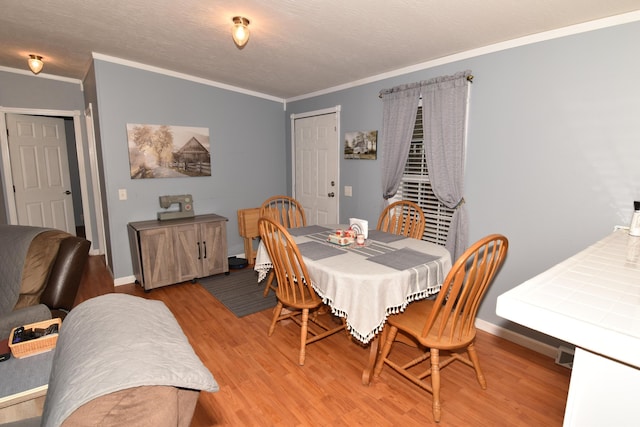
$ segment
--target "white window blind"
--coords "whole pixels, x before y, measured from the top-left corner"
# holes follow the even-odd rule
[[[419,106],[417,114],[410,149],[399,189],[394,199],[401,199],[413,201],[423,209],[426,219],[426,225],[423,240],[445,246],[449,228],[454,210],[447,207],[438,200],[432,190],[427,167],[424,145],[424,136],[422,118],[422,106]]]

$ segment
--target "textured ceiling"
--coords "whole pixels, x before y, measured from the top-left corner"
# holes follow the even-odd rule
[[[83,78],[95,53],[169,70],[284,99],[301,96],[458,53],[529,35],[634,11],[640,10],[640,0],[387,0],[239,0],[235,1],[193,0],[7,0],[0,9],[0,66],[25,70],[28,53],[44,56],[45,66],[42,73],[77,79]],[[247,16],[250,20],[251,39],[242,51],[236,48],[229,33],[234,15]]]

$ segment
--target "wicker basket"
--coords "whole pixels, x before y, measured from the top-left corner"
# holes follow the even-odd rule
[[[40,338],[30,340],[14,344],[12,344],[15,330],[18,328],[14,328],[11,332],[9,339],[9,345],[12,355],[17,358],[22,358],[49,351],[55,348],[58,337],[58,333],[47,335]],[[24,329],[40,328],[45,329],[54,324],[57,324],[60,331],[62,320],[59,318],[52,319],[40,322],[24,325]]]

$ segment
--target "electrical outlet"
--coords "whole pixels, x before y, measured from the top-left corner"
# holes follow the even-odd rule
[[[344,195],[347,197],[352,197],[352,187],[350,186],[345,186],[344,189]]]
[[[127,190],[125,189],[119,189],[118,192],[119,196],[119,200],[127,200]]]

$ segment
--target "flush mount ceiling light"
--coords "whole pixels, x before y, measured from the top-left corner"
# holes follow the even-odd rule
[[[43,66],[42,56],[32,54],[29,55],[28,63],[29,67],[34,74],[37,74],[42,70]]]
[[[250,22],[246,17],[237,16],[233,17],[233,21],[232,36],[235,43],[240,50],[245,46],[248,41],[250,34],[248,27]]]

